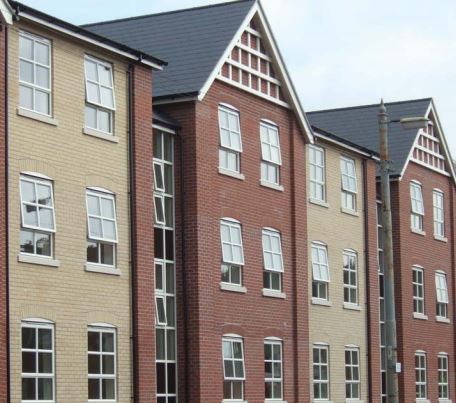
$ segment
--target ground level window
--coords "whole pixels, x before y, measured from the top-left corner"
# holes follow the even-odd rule
[[[425,399],[427,396],[427,385],[426,362],[426,357],[425,353],[415,353],[415,374],[416,396],[417,399]]]
[[[359,355],[359,348],[346,348],[345,353],[345,373],[346,378],[345,382],[346,388],[346,399],[360,399],[360,378]]]
[[[449,375],[448,356],[445,354],[440,354],[438,357],[438,379],[439,399],[449,399]]]
[[[244,396],[245,368],[244,370],[243,340],[239,338],[226,338],[224,337],[222,342],[223,358],[224,379],[223,396],[224,400],[243,400]]]
[[[313,348],[313,391],[314,399],[329,400],[329,350],[328,346],[320,345],[315,345]]]
[[[264,346],[265,374],[265,399],[282,400],[283,381],[282,368],[282,341],[270,341],[266,340]]]

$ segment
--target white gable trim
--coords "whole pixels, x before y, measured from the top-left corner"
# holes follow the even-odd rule
[[[2,23],[3,22],[9,25],[13,24],[14,15],[14,11],[13,9],[7,0],[0,0],[0,11]]]
[[[226,80],[218,74],[220,71],[234,47],[243,33],[248,27],[251,20],[257,14],[260,19],[266,38],[271,49],[273,58],[276,62],[278,66],[280,74],[284,82],[283,90],[289,97],[291,101],[291,106],[274,98],[270,97],[272,102],[282,104],[282,106],[291,107],[298,116],[298,122],[309,142],[313,144],[313,132],[304,112],[285,65],[266,17],[260,2],[257,0],[252,7],[221,57],[199,93],[198,100],[203,100],[210,87],[216,79],[227,82],[231,85],[236,86],[234,82],[230,80]],[[259,96],[261,95],[252,90],[251,92]],[[246,87],[242,86],[242,90],[248,90]]]
[[[418,140],[421,133],[421,129],[418,130],[415,139],[411,148],[405,164],[400,175],[399,180],[402,179],[410,162],[411,161],[426,168],[446,176],[451,176],[456,184],[456,174],[454,169],[453,162],[446,139],[442,129],[438,115],[435,108],[434,102],[432,99],[431,101],[425,115],[427,119],[432,111],[439,135],[439,139],[443,147],[444,153],[449,171],[449,173],[430,166],[414,159],[412,159],[414,149],[418,144]]]

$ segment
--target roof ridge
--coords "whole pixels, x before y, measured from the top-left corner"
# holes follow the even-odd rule
[[[359,109],[375,107],[380,105],[380,103],[376,104],[370,104],[354,106],[346,107],[332,108],[307,112],[305,113],[308,114],[314,114],[328,112],[347,110],[355,109]],[[412,103],[426,101],[432,101],[432,97],[428,97],[424,98],[399,101],[389,102],[385,102],[385,106],[392,105],[402,104],[407,103]]]
[[[104,25],[112,23],[116,23],[120,22],[140,19],[147,18],[164,15],[184,12],[198,10],[203,9],[212,8],[234,4],[248,2],[255,2],[258,0],[235,0],[233,1],[227,1],[220,3],[201,6],[190,7],[186,8],[167,11],[157,13],[153,13],[135,16],[97,22],[94,23],[82,24],[81,27],[88,27],[98,25]]]

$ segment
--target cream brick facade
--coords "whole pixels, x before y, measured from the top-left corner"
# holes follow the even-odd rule
[[[345,403],[345,363],[344,352],[347,345],[358,346],[360,353],[361,401],[368,402],[367,345],[367,322],[365,286],[365,264],[363,186],[363,172],[362,159],[335,146],[321,141],[316,144],[324,149],[326,166],[326,204],[321,205],[308,201],[309,281],[309,328],[310,348],[311,352],[314,344],[325,343],[329,349],[329,371],[330,375],[329,400],[335,403]],[[318,304],[312,297],[312,277],[311,244],[312,240],[322,242],[327,245],[330,276],[329,291],[329,302],[327,306]],[[342,211],[341,204],[341,172],[340,161],[341,155],[355,159],[358,192],[356,198],[357,214],[353,215]],[[349,309],[344,305],[343,286],[343,252],[346,248],[357,252],[358,268],[358,299],[359,305],[357,309]],[[312,352],[310,353],[310,370],[312,375]],[[307,166],[308,178],[310,178],[309,163]],[[308,195],[310,195],[310,190],[308,185]],[[309,145],[306,152],[309,153]]]
[[[27,318],[40,318],[55,322],[55,401],[61,403],[76,403],[87,402],[87,328],[90,323],[107,323],[117,328],[117,401],[122,403],[131,401],[131,350],[129,240],[128,156],[127,63],[123,60],[84,44],[33,25],[19,22],[9,30],[9,110],[9,189],[10,273],[11,397],[13,403],[21,402],[21,321]],[[19,262],[20,199],[19,192],[19,176],[24,171],[37,172],[53,179],[56,222],[54,256],[61,264],[55,267]],[[53,116],[59,124],[53,125],[18,115],[18,36],[20,28],[52,40],[52,102]],[[111,275],[85,271],[87,230],[85,193],[88,186],[107,188],[115,194],[117,212],[118,232],[117,265],[121,275]],[[114,130],[118,143],[83,134],[85,95],[84,70],[84,57],[86,53],[112,63],[113,69],[116,103]]]

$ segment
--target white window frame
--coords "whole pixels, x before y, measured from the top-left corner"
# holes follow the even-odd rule
[[[219,164],[220,168],[233,172],[240,173],[240,159],[242,152],[242,138],[240,122],[240,114],[236,109],[223,105],[219,105],[218,109],[219,131],[220,148],[219,151]],[[232,170],[226,162],[230,154],[236,158],[236,169]],[[236,119],[239,130],[230,126],[230,117],[234,117]],[[225,142],[221,132],[225,130],[228,132],[228,142]],[[228,125],[226,128],[223,124],[222,114],[226,114]],[[239,147],[237,146],[235,141],[233,141],[233,136],[239,136]]]
[[[361,386],[360,363],[360,352],[359,347],[355,346],[345,346],[345,370],[346,400],[361,400]],[[357,364],[353,363],[353,356],[355,355],[357,359]],[[350,395],[347,395],[347,386],[349,386],[350,391]],[[347,352],[349,355],[349,360],[347,363]],[[348,373],[350,374],[350,379],[346,378]],[[357,379],[356,377],[355,370],[357,370]]]
[[[243,401],[245,393],[245,382],[246,378],[245,367],[245,362],[244,347],[243,338],[237,335],[224,335],[222,338],[222,356],[223,370],[224,382],[241,382],[242,386],[242,396],[241,401]],[[241,347],[242,359],[234,358],[234,352],[233,343],[239,343]],[[233,376],[227,376],[225,366],[225,361],[231,362],[233,369]],[[242,368],[243,376],[236,376],[235,362],[242,362]],[[224,347],[225,343],[230,343],[231,357],[225,359],[224,351]],[[224,401],[239,401],[239,399],[224,399]]]
[[[114,379],[114,399],[88,399],[88,402],[110,402],[114,403],[117,402],[117,334],[115,327],[104,327],[93,325],[89,325],[88,328],[87,333],[92,332],[99,333],[101,339],[103,333],[113,334],[113,342],[114,352],[106,352],[102,351],[102,343],[100,339],[100,351],[91,351],[87,349],[87,355],[98,355],[100,359],[100,369],[102,372],[103,365],[102,361],[103,356],[114,356],[114,374],[102,374],[104,373],[96,374],[88,374],[88,379],[96,379],[100,380],[100,396],[102,396],[102,384],[104,379]]]
[[[19,86],[26,87],[32,89],[32,110],[21,105],[20,108],[25,109],[44,116],[52,116],[52,46],[52,42],[46,38],[24,31],[20,31],[19,38],[23,38],[33,41],[34,56],[33,60],[25,58],[20,55],[20,48],[19,51],[19,64],[21,60],[25,62],[33,64],[33,70],[34,84],[20,79],[20,71],[19,74]],[[39,43],[44,46],[47,46],[49,50],[49,66],[37,62],[35,56],[35,43]],[[38,91],[48,94],[49,97],[48,104],[49,113],[47,114],[41,112],[36,109],[36,100],[35,94]],[[43,87],[36,84],[36,65],[49,70],[49,88]],[[20,46],[20,39],[19,40],[19,48]]]
[[[415,354],[415,381],[416,395],[416,399],[427,399],[427,372],[426,353],[422,351],[416,351]],[[419,362],[416,362],[417,358]]]
[[[437,317],[440,318],[448,319],[448,312],[449,298],[446,273],[442,271],[436,271],[435,276],[436,293],[437,313]]]
[[[326,179],[325,152],[324,148],[314,145],[309,145],[309,162],[310,170],[309,174],[310,178],[310,199],[326,202]],[[317,154],[321,154],[321,164],[317,163]],[[318,170],[322,172],[322,180],[319,180],[317,174]],[[317,191],[318,187],[321,191],[322,197],[318,197],[318,192]]]
[[[114,195],[86,188],[86,202],[87,214],[88,236],[90,240],[103,242],[117,244],[118,242],[118,229],[117,222],[116,201]],[[95,218],[101,220],[101,226],[103,234],[105,233],[103,224],[105,220],[106,221],[114,222],[115,232],[115,239],[110,239],[103,236],[99,237],[91,233],[90,222],[90,218]],[[95,197],[99,199],[100,212],[100,216],[89,213],[89,207],[88,198],[90,196]],[[101,199],[111,200],[113,204],[113,208],[114,218],[109,217],[103,215]]]
[[[314,401],[329,401],[330,397],[330,365],[329,346],[325,344],[314,344],[312,350],[312,360],[313,374],[316,366],[319,368],[320,378],[318,379],[312,378],[312,390],[315,390],[314,385],[318,383],[318,388],[320,396],[313,396]],[[327,385],[327,397],[321,397],[321,385],[323,384]],[[326,367],[327,379],[322,379],[321,376],[323,366]],[[319,362],[315,362],[313,359],[315,350],[319,350],[318,351]],[[322,350],[326,351],[326,362],[322,362],[322,356],[321,352]]]
[[[312,242],[311,245],[312,276],[313,282],[317,283],[321,283],[325,285],[326,289],[326,298],[315,297],[326,300],[329,300],[329,290],[330,276],[329,261],[328,254],[327,245],[317,242]],[[313,259],[316,251],[318,259]],[[323,259],[324,260],[320,261],[321,253],[323,253]]]
[[[277,125],[261,120],[260,125],[261,160],[261,180],[276,185],[280,185],[280,168],[282,164],[279,129]],[[276,179],[276,181],[269,181],[269,170],[274,170]],[[276,149],[279,158],[276,161],[272,156],[272,149]],[[273,144],[271,140],[271,133],[276,136],[277,144]],[[263,135],[266,131],[267,138]],[[266,171],[266,177],[264,174]]]
[[[281,236],[280,232],[274,229],[270,228],[263,228],[262,233],[262,238],[263,258],[265,274],[267,276],[269,276],[269,285],[268,289],[275,291],[282,291],[282,279],[284,270],[282,250],[281,240]],[[279,285],[279,289],[272,287],[272,276],[278,276]],[[279,263],[276,268],[274,262],[274,257],[278,257]],[[274,250],[274,239],[278,244],[278,250]],[[267,264],[268,261],[272,262],[272,265]],[[269,242],[270,248],[268,245]],[[266,283],[265,286],[266,289]]]
[[[411,208],[411,229],[417,231],[422,232],[424,227],[423,228],[424,214],[424,203],[423,199],[422,186],[419,182],[415,181],[411,181],[410,184]]]
[[[358,278],[358,257],[355,251],[347,249],[343,251],[343,270],[344,276],[343,274],[344,292],[344,303],[355,305],[359,305]],[[355,301],[351,301],[351,290],[355,290]],[[351,284],[351,275],[354,273],[355,279],[355,285]],[[346,301],[345,294],[345,290],[348,290],[348,294],[349,298]],[[346,273],[349,279],[349,283],[345,283],[345,277]],[[351,268],[350,263],[354,259],[354,269]],[[348,259],[348,266],[345,265],[345,260]]]
[[[35,402],[46,403],[55,403],[55,387],[56,389],[55,380],[55,331],[54,324],[47,321],[47,323],[31,320],[30,321],[24,320],[21,324],[21,333],[23,328],[30,328],[35,330],[35,338],[36,348],[23,348],[23,341],[21,335],[21,353],[28,352],[36,354],[36,370],[38,371],[38,359],[39,353],[48,353],[52,354],[52,373],[43,373],[37,372],[33,373],[28,373],[22,372],[22,362],[21,365],[21,379],[35,379],[36,395],[36,400],[30,400],[24,399],[20,401],[23,403],[31,403]],[[38,400],[38,380],[43,378],[48,379],[52,379],[52,392],[53,398],[50,400]],[[46,329],[51,331],[52,343],[52,350],[44,349],[40,349],[38,345],[38,335],[39,329]]]
[[[341,156],[340,160],[341,178],[341,188],[342,208],[347,210],[356,211],[357,207],[357,184],[356,163],[354,159],[349,157]]]
[[[450,399],[449,380],[449,359],[447,353],[442,352],[438,354],[438,398],[446,401]],[[445,363],[444,367],[441,363]]]
[[[445,237],[445,223],[444,200],[444,193],[437,189],[433,189],[433,202],[434,234],[436,237],[443,238]]]
[[[166,303],[165,296],[161,295],[156,295],[155,300],[156,298],[156,324],[159,325],[166,326],[167,322],[166,307]],[[163,317],[161,317],[160,310],[160,304],[162,305],[163,311]]]
[[[422,267],[417,266],[413,266],[412,269],[413,304],[413,309],[414,313],[422,315],[426,314],[425,313],[425,298],[424,271]],[[421,276],[421,282],[417,281],[418,279],[415,278],[415,273],[419,273],[419,276]],[[415,308],[415,304],[418,308],[421,304],[422,308],[421,311],[416,309]],[[419,294],[419,290],[421,290],[421,297]]]
[[[270,362],[271,368],[272,376],[267,378],[265,373],[265,384],[271,384],[272,397],[265,397],[266,401],[283,401],[283,345],[282,341],[277,339],[267,338],[264,342],[264,346],[268,345],[271,346],[271,359],[267,360],[265,355],[264,359],[265,365]],[[274,384],[280,383],[280,396],[275,396],[274,391]],[[274,359],[274,347],[276,347],[278,346],[280,353],[279,359]],[[279,365],[280,369],[280,376],[275,378],[274,373],[274,367]]]
[[[237,266],[244,266],[244,257],[242,237],[242,228],[240,222],[230,219],[222,218],[220,222],[221,243],[222,251],[222,259],[223,263],[227,264],[231,264]],[[241,254],[241,260],[237,261],[234,260],[233,248],[240,248]],[[239,231],[240,244],[233,242],[233,235],[232,231]],[[223,240],[223,234],[222,227],[227,227],[229,234],[229,240]],[[224,245],[230,248],[232,257],[230,260],[225,254]]]

